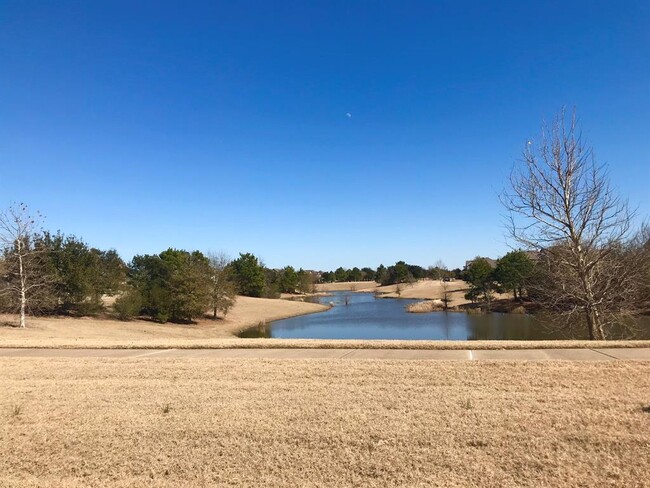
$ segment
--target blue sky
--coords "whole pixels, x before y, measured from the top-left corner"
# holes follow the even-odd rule
[[[1,1],[0,6],[0,189],[2,207],[21,200],[46,214],[46,228],[79,235],[93,246],[116,249],[127,259],[138,253],[154,253],[170,247],[256,253],[270,266],[317,268],[388,265],[400,259],[425,266],[441,259],[454,268],[477,254],[497,256],[508,252],[497,195],[528,137],[564,105],[577,108],[585,134],[601,162],[610,164],[612,182],[644,216],[649,215],[650,136],[650,3],[643,1],[609,2],[167,2]]]

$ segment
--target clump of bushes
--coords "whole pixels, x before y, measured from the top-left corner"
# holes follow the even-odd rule
[[[133,318],[139,316],[142,306],[142,297],[136,290],[130,289],[125,292],[115,300],[113,307],[118,319],[125,321],[131,320]]]

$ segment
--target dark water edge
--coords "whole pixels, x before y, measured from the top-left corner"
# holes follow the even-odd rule
[[[324,304],[332,303],[333,307],[327,311],[275,321],[265,325],[252,327],[237,334],[243,338],[328,339],[397,340],[544,340],[589,339],[585,330],[560,330],[551,326],[540,316],[501,313],[469,314],[462,312],[436,312],[420,314],[406,312],[406,305],[420,300],[377,298],[371,293],[334,292],[330,296],[316,297],[317,301]],[[621,330],[614,332],[612,339],[650,339],[650,317],[639,321],[639,331],[633,338]]]

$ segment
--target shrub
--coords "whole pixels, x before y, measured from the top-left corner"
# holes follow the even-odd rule
[[[135,290],[131,289],[126,292],[117,298],[113,306],[118,318],[125,321],[129,320],[139,315],[142,305],[142,299],[139,293]]]

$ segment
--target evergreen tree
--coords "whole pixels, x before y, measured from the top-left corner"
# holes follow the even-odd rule
[[[256,256],[250,253],[240,253],[240,257],[232,262],[231,265],[233,279],[238,287],[239,293],[245,296],[256,297],[260,297],[264,294],[266,283],[264,268]]]
[[[482,258],[476,258],[469,266],[466,273],[466,280],[470,285],[470,290],[467,294],[473,301],[480,296],[484,299],[487,304],[489,309],[490,307],[494,285],[494,273],[492,268],[486,259]]]
[[[495,279],[499,282],[503,289],[509,291],[513,291],[515,299],[521,299],[524,290],[534,271],[534,263],[524,251],[519,250],[508,253],[498,260],[494,275]]]
[[[142,298],[142,312],[163,323],[169,320],[176,322],[190,321],[203,315],[208,309],[210,305],[211,279],[211,271],[208,259],[200,251],[189,252],[171,248],[157,255],[135,256],[131,264],[131,282]]]

